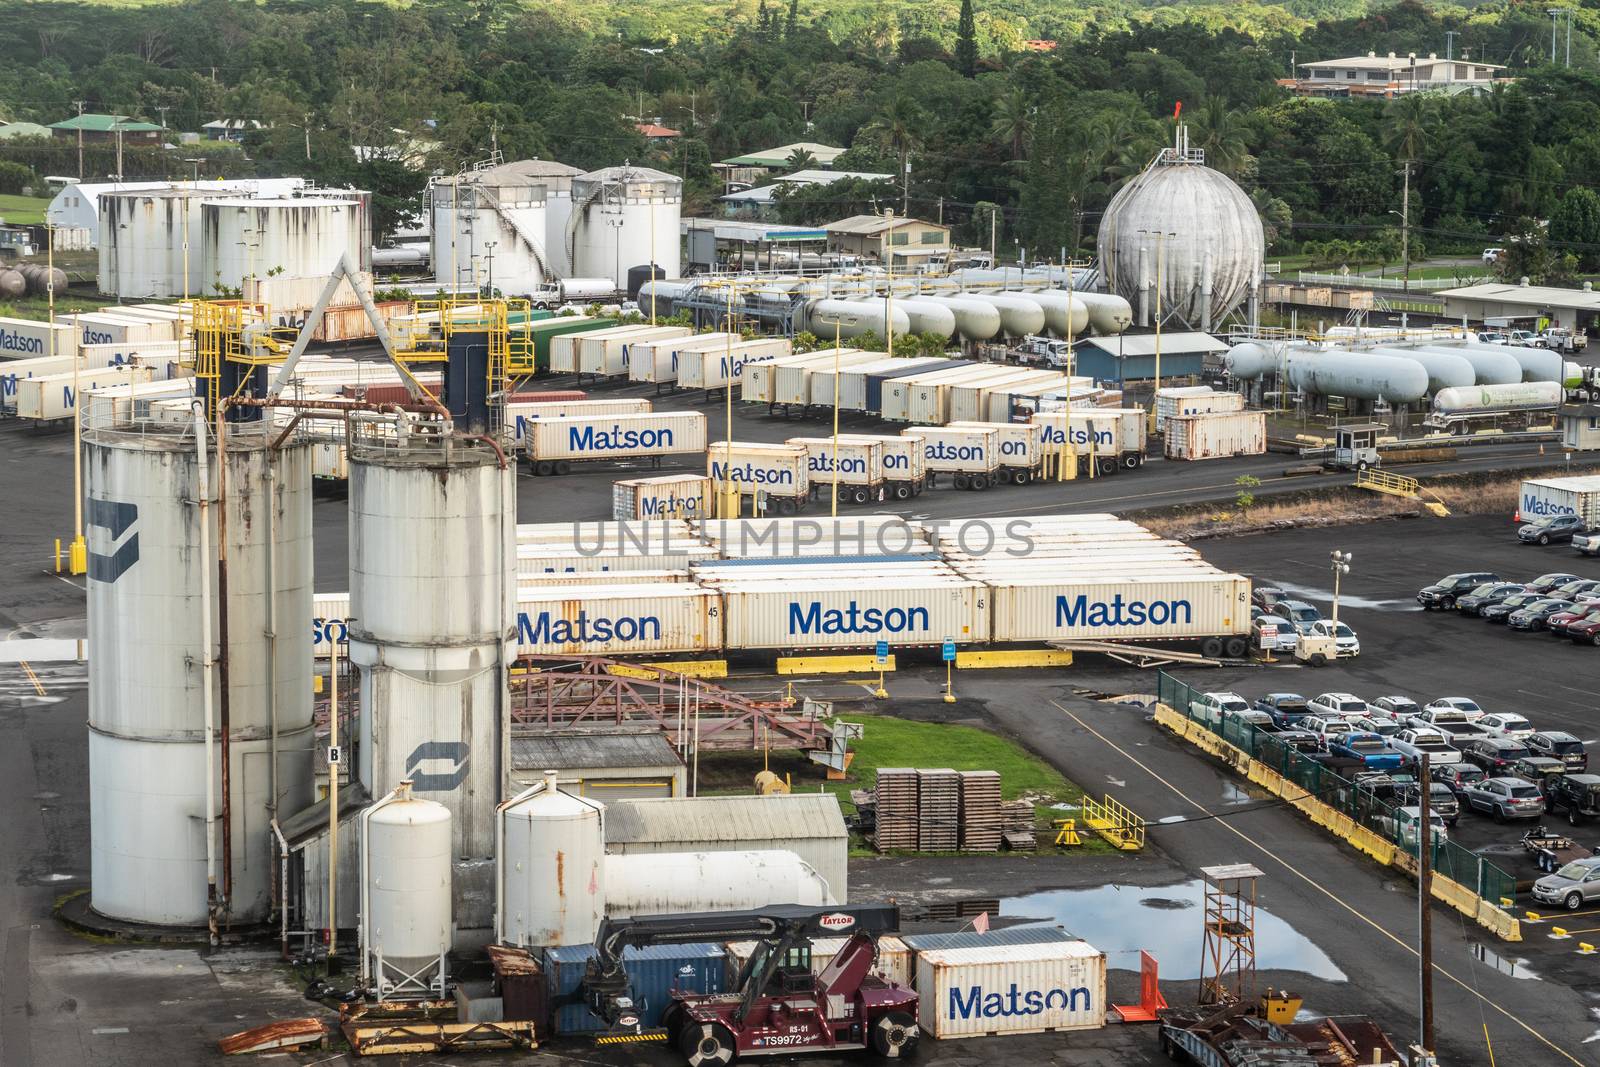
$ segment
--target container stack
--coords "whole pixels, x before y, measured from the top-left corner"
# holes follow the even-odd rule
[[[876,780],[876,796],[877,800],[875,842],[880,852],[898,849],[913,850],[918,848],[919,826],[919,776],[917,770],[910,768],[879,768]]]
[[[918,847],[920,851],[929,852],[954,851],[958,848],[961,793],[961,779],[957,772],[949,768],[917,770],[919,792]]]
[[[998,850],[1004,827],[1000,775],[994,771],[966,771],[960,773],[961,799],[959,848],[963,851],[993,852]]]

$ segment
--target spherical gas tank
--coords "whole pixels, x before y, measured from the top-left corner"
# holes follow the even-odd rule
[[[597,801],[560,790],[553,772],[547,772],[544,781],[506,802],[499,808],[498,897],[497,939],[502,943],[531,947],[592,944],[605,910],[604,806]]]
[[[16,270],[4,269],[0,271],[0,299],[14,299],[25,295],[27,288],[27,282],[23,275]]]
[[[453,855],[450,812],[444,805],[412,796],[407,782],[363,814],[362,867],[366,900],[363,918],[368,952],[380,950],[386,968],[413,976],[450,947],[452,936],[451,880]]]

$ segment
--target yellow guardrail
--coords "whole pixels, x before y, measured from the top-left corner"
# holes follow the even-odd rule
[[[1083,823],[1119,850],[1136,851],[1144,847],[1146,835],[1146,821],[1124,805],[1107,794],[1101,802],[1085,795],[1082,807]]]
[[[1370,467],[1364,470],[1358,471],[1355,482],[1356,487],[1363,488],[1390,495],[1411,498],[1418,496],[1419,483],[1416,478],[1397,474]]]

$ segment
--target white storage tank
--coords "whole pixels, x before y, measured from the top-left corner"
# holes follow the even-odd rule
[[[970,294],[954,295],[922,296],[917,299],[940,304],[948,308],[952,313],[957,331],[964,340],[978,342],[990,340],[1001,331],[1001,315],[999,309],[990,303],[975,299]]]
[[[896,338],[911,333],[911,320],[906,309],[897,302],[892,308],[886,300],[850,300],[829,298],[813,301],[804,306],[801,316],[806,328],[820,339],[828,339],[837,336],[847,340],[870,333],[885,340],[891,325]]]
[[[678,278],[681,274],[680,229],[682,183],[679,177],[648,168],[619,165],[579,175],[572,179],[572,206],[565,239],[573,276],[610,278],[618,291],[627,289],[629,269],[655,263],[662,278]]]
[[[380,997],[402,994],[444,997],[447,976],[445,956],[452,944],[452,840],[450,811],[443,805],[413,796],[410,781],[402,781],[391,793],[361,813],[361,930],[363,983],[377,989]]]
[[[776,904],[815,906],[839,903],[821,875],[792,851],[776,849],[748,851],[662,852],[605,856],[605,915],[614,918],[640,915],[749,910]]]
[[[1018,338],[1042,333],[1046,325],[1046,311],[1038,300],[1033,298],[1033,294],[971,292],[962,294],[963,298],[989,304],[997,310],[1003,331],[1009,336]]]
[[[491,273],[495,287],[511,295],[526,295],[558,275],[548,256],[547,186],[537,172],[546,166],[543,161],[531,160],[486,166],[434,181],[429,190],[431,229],[431,255],[435,281],[450,287],[478,289],[488,284]]]
[[[557,787],[557,772],[547,771],[543,780],[499,806],[497,813],[498,841],[496,865],[496,942],[532,948],[593,943],[604,915],[607,892],[607,867],[604,846],[604,806],[595,800],[566,793]]]
[[[214,713],[223,694],[219,672],[204,669],[205,646],[218,643],[222,600],[215,571],[218,514],[215,452],[208,455],[206,524],[200,524],[201,481],[192,424],[170,430],[132,421],[130,408],[109,405],[84,435],[85,522],[88,545],[87,602],[90,658],[88,721],[91,907],[108,918],[165,925],[203,926],[207,920],[205,692],[209,682]],[[226,451],[227,629],[231,872],[230,913],[235,924],[265,921],[271,908],[273,875],[270,822],[273,812],[296,812],[312,800],[311,630],[302,622],[313,615],[310,446],[293,439],[274,451],[264,430],[242,425],[230,429]],[[212,752],[217,817],[221,814],[221,745]],[[228,880],[218,821],[216,848],[218,889]],[[209,584],[209,632],[202,632],[202,582]]]
[[[203,228],[201,205],[206,196],[216,196],[198,187],[140,191],[107,191],[98,195],[100,224],[97,284],[98,291],[124,299],[197,295],[210,287],[205,284],[200,251]]]
[[[327,196],[266,199],[229,198],[209,200],[201,205],[202,226],[201,249],[203,290],[208,292],[219,286],[232,289],[241,288],[246,277],[266,277],[275,272],[288,277],[327,276],[343,255],[360,271],[370,268],[371,226],[361,194],[337,195],[331,193]]]

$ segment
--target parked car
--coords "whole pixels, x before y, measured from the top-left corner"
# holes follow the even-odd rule
[[[1276,692],[1267,694],[1256,701],[1255,705],[1257,709],[1268,713],[1276,726],[1281,729],[1295,727],[1301,719],[1312,713],[1308,709],[1306,700],[1301,694],[1285,692]]]
[[[1579,515],[1567,513],[1543,516],[1519,527],[1516,534],[1520,542],[1531,544],[1536,543],[1543,546],[1556,542],[1570,542],[1574,535],[1587,533],[1587,525]]]
[[[1425,753],[1428,757],[1432,766],[1442,766],[1461,763],[1463,754],[1450,744],[1442,731],[1424,727],[1413,727],[1401,731],[1389,740],[1389,744],[1406,758],[1408,764],[1417,765]]]
[[[1334,623],[1330,620],[1316,620],[1307,625],[1304,632],[1307,636],[1334,638],[1337,658],[1349,658],[1360,654],[1360,643],[1355,631],[1344,622]]]
[[[1485,584],[1503,581],[1498,575],[1491,572],[1464,572],[1448,575],[1418,592],[1416,599],[1426,610],[1442,609],[1447,610],[1454,608],[1457,598]]]
[[[1479,586],[1457,599],[1456,608],[1461,613],[1481,617],[1485,608],[1510,596],[1531,591],[1522,585],[1508,582],[1490,582]]]
[[[1509,629],[1527,631],[1537,631],[1545,628],[1545,621],[1551,616],[1572,607],[1571,601],[1550,598],[1539,600],[1511,613],[1507,618],[1506,622]]]
[[[1582,576],[1566,572],[1553,572],[1542,575],[1523,586],[1526,591],[1544,594],[1554,589],[1572,582],[1584,580]]]
[[[1490,247],[1483,250],[1481,254],[1481,260],[1484,265],[1494,265],[1504,254],[1506,250],[1502,247]]]
[[[1577,911],[1587,903],[1600,898],[1600,855],[1572,861],[1564,865],[1556,872],[1537,879],[1532,888],[1532,895],[1536,901],[1546,904],[1558,904],[1570,911]]]
[[[1591,613],[1583,618],[1567,623],[1565,627],[1565,635],[1576,643],[1589,643],[1600,647],[1600,613]]]
[[[1374,714],[1381,714],[1403,725],[1411,716],[1421,711],[1418,703],[1406,696],[1397,694],[1392,694],[1379,697],[1369,703]]]
[[[1376,829],[1390,840],[1408,847],[1415,847],[1420,839],[1421,811],[1419,806],[1405,805],[1391,809],[1375,818]],[[1430,811],[1431,839],[1439,845],[1448,839],[1448,830],[1442,814]]]
[[[1398,770],[1404,765],[1405,757],[1400,751],[1391,747],[1381,735],[1352,728],[1352,730],[1340,736],[1329,738],[1328,751],[1332,754],[1360,760],[1370,770]]]
[[[1542,593],[1524,592],[1509,596],[1498,601],[1487,605],[1478,612],[1479,617],[1491,622],[1504,623],[1511,614],[1529,605],[1548,598]]]
[[[1251,602],[1272,613],[1278,603],[1288,598],[1288,594],[1283,590],[1271,585],[1257,585],[1252,588]]]
[[[1298,752],[1305,753],[1314,753],[1321,750],[1322,739],[1319,734],[1299,728],[1287,728],[1279,730],[1272,735],[1273,739]]]
[[[1455,708],[1430,706],[1420,710],[1408,719],[1408,725],[1440,729],[1447,724],[1465,724],[1469,721],[1465,713]]]
[[[1577,603],[1583,603],[1592,601],[1596,595],[1600,595],[1600,580],[1590,579],[1577,579],[1558,586],[1548,592],[1547,597],[1563,599]]]
[[[1600,816],[1600,775],[1578,774],[1568,774],[1550,783],[1546,791],[1547,811],[1551,813],[1565,812],[1569,823],[1575,826],[1581,824],[1583,819]]]
[[[1403,727],[1401,723],[1393,719],[1380,715],[1371,714],[1367,716],[1356,720],[1351,724],[1358,730],[1377,734],[1386,739],[1390,738],[1398,734]]]
[[[1447,825],[1453,827],[1459,819],[1460,803],[1451,787],[1435,778],[1427,782],[1430,809],[1442,818]],[[1403,804],[1418,805],[1422,784],[1415,777],[1401,782],[1396,798]]]
[[[1465,761],[1481,767],[1491,777],[1508,774],[1513,763],[1531,754],[1527,747],[1520,742],[1500,737],[1486,737],[1462,745],[1462,753]]]
[[[1326,692],[1312,698],[1308,703],[1308,710],[1314,714],[1326,717],[1336,717],[1348,720],[1365,716],[1370,709],[1365,701],[1353,694],[1346,692]]]
[[[1483,780],[1487,777],[1480,767],[1462,762],[1433,765],[1429,771],[1433,780],[1446,786],[1458,799],[1466,786]]]
[[[1470,784],[1462,790],[1462,799],[1470,809],[1489,814],[1497,820],[1513,818],[1535,818],[1544,814],[1545,803],[1536,786],[1523,780],[1510,777],[1487,777],[1482,781]]]
[[[1522,742],[1532,754],[1560,759],[1564,762],[1569,772],[1578,773],[1586,771],[1588,766],[1588,755],[1584,743],[1572,734],[1561,731],[1539,731],[1525,737]]]
[[[1484,715],[1484,710],[1474,701],[1468,698],[1456,696],[1436,698],[1424,706],[1424,710],[1430,710],[1451,709],[1462,713],[1468,721],[1476,721]]]
[[[1220,723],[1225,713],[1249,710],[1250,704],[1237,694],[1229,692],[1204,692],[1192,700],[1190,706],[1191,715],[1211,723]]]
[[[1308,626],[1322,618],[1320,610],[1308,603],[1298,600],[1282,600],[1273,609],[1281,617],[1287,617],[1298,632],[1304,634]]]
[[[1542,795],[1548,796],[1552,782],[1565,775],[1565,766],[1559,759],[1530,755],[1513,761],[1507,773],[1533,783],[1539,788]]]
[[[1299,728],[1315,734],[1320,738],[1322,748],[1331,753],[1331,744],[1345,735],[1354,732],[1354,728],[1347,720],[1337,717],[1325,718],[1313,715],[1306,718],[1299,723]]]
[[[1275,651],[1293,652],[1298,643],[1299,634],[1297,629],[1291,621],[1280,616],[1269,614],[1263,614],[1254,618],[1252,625],[1252,643],[1253,647]],[[1276,636],[1272,638],[1270,648],[1263,641],[1262,628],[1269,625],[1276,628]]]
[[[1548,616],[1545,621],[1545,628],[1553,637],[1571,637],[1570,628],[1573,624],[1600,620],[1600,605],[1592,603],[1576,603],[1563,610]]]
[[[1259,729],[1274,730],[1275,726],[1270,714],[1250,706],[1240,709],[1228,709],[1224,711],[1225,716],[1247,723]]]
[[[1510,738],[1514,740],[1520,740],[1534,733],[1535,729],[1530,721],[1520,714],[1508,712],[1497,712],[1484,715],[1479,721],[1479,725],[1487,729],[1493,734]]]
[[[1541,347],[1538,333],[1529,330],[1517,329],[1509,332],[1506,339],[1509,345],[1520,347]]]

